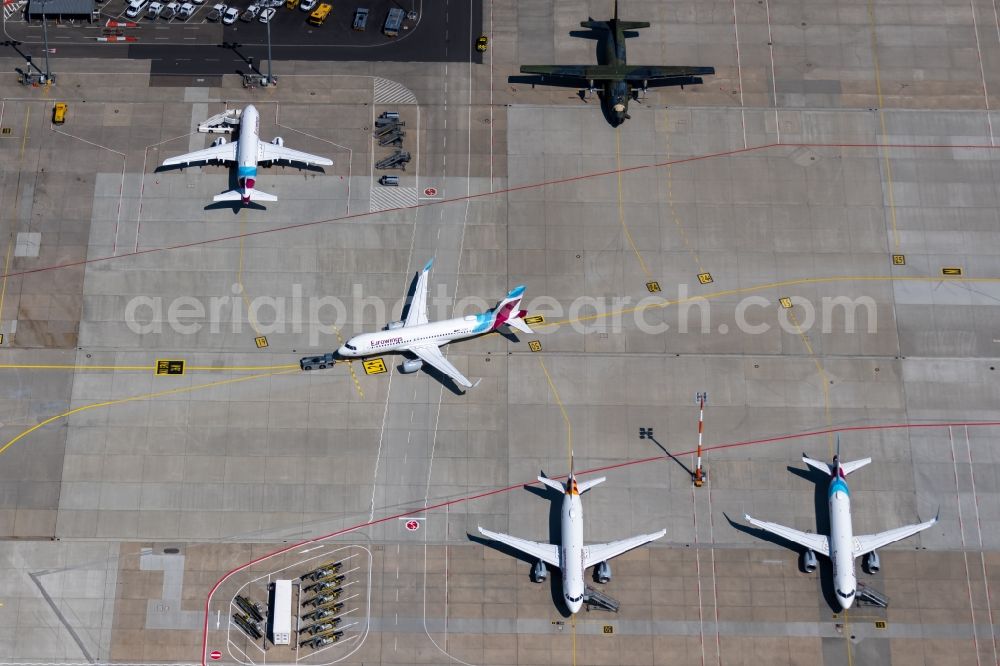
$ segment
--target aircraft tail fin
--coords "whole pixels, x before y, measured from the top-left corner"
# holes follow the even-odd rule
[[[246,198],[243,191],[237,190],[232,190],[213,196],[213,201],[217,202],[230,201],[242,201],[245,199],[249,201],[268,201],[273,202],[278,200],[276,196],[256,189],[250,189]]]
[[[493,321],[492,328],[495,330],[506,324],[511,327],[526,333],[531,333],[533,332],[523,320],[528,312],[518,309],[524,292],[524,285],[517,287],[509,292],[505,298],[501,301],[493,311]]]

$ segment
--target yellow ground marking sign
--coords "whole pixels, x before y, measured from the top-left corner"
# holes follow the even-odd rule
[[[946,276],[962,276],[962,268],[958,267],[943,267],[942,270],[942,274]]]
[[[714,281],[710,273],[701,273],[697,275],[700,284],[709,284]]]
[[[536,316],[525,317],[524,322],[529,325],[536,325],[544,323],[544,317],[540,315],[534,315]]]
[[[266,336],[260,336],[255,338],[255,343],[257,348],[264,348],[268,347],[268,342]]]
[[[791,298],[787,297],[783,297],[778,300],[781,306],[786,309],[790,309],[793,305]]]
[[[905,255],[901,254],[892,254],[892,265],[906,265]]]
[[[183,375],[185,370],[185,360],[156,360],[156,375]]]
[[[362,365],[367,375],[380,374],[387,372],[387,369],[384,360],[381,358],[376,358],[363,361]]]
[[[541,351],[542,347],[541,343],[537,340],[533,340],[528,343],[529,348],[532,352],[536,352]]]
[[[610,635],[610,634],[614,634],[614,626],[612,625],[603,625],[603,634]]]
[[[887,621],[883,620],[878,620],[874,622],[874,625],[876,629],[880,629],[882,630],[887,629]]]
[[[651,293],[657,293],[661,291],[661,287],[657,281],[651,281],[646,283],[647,290]]]

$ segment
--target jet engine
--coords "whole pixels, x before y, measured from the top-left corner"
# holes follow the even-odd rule
[[[876,551],[873,551],[867,554],[865,562],[867,572],[870,574],[875,574],[879,572],[880,568],[880,559]]]
[[[606,584],[611,580],[612,574],[610,564],[606,561],[602,561],[594,568],[594,581],[601,584]]]
[[[284,142],[282,137],[278,136],[280,137],[275,137],[271,142],[272,144],[277,146],[282,147],[284,146]]]
[[[399,321],[392,321],[387,326],[387,330],[395,330],[403,327],[405,322]]]
[[[218,137],[213,141],[211,145],[212,147],[216,147],[224,145],[227,143],[227,139],[223,137]]]
[[[544,582],[547,578],[548,573],[547,568],[544,562],[539,559],[533,566],[531,572],[531,582],[540,583]]]
[[[413,373],[419,370],[423,366],[423,361],[419,359],[408,359],[403,361],[401,368],[401,372],[405,374]]]
[[[802,570],[806,573],[812,573],[817,569],[818,565],[817,557],[814,551],[810,550],[806,550],[802,555],[801,562]]]

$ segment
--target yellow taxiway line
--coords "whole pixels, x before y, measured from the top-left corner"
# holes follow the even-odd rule
[[[566,425],[567,431],[568,461],[572,467],[572,426],[566,410],[562,402],[557,389],[543,361],[539,357],[539,361],[553,395],[559,407]]]

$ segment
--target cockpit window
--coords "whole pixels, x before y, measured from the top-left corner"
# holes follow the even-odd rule
[[[582,594],[576,597],[573,597],[568,594],[567,593],[566,597],[569,601],[573,602],[577,602],[582,600],[583,599],[583,595]]]
[[[356,347],[352,346],[352,345],[348,343],[344,346],[348,349],[352,351],[356,351]]]
[[[842,597],[846,599],[847,598],[849,598],[855,594],[855,590],[851,590],[851,591],[846,593],[838,589],[837,590],[837,594]]]

